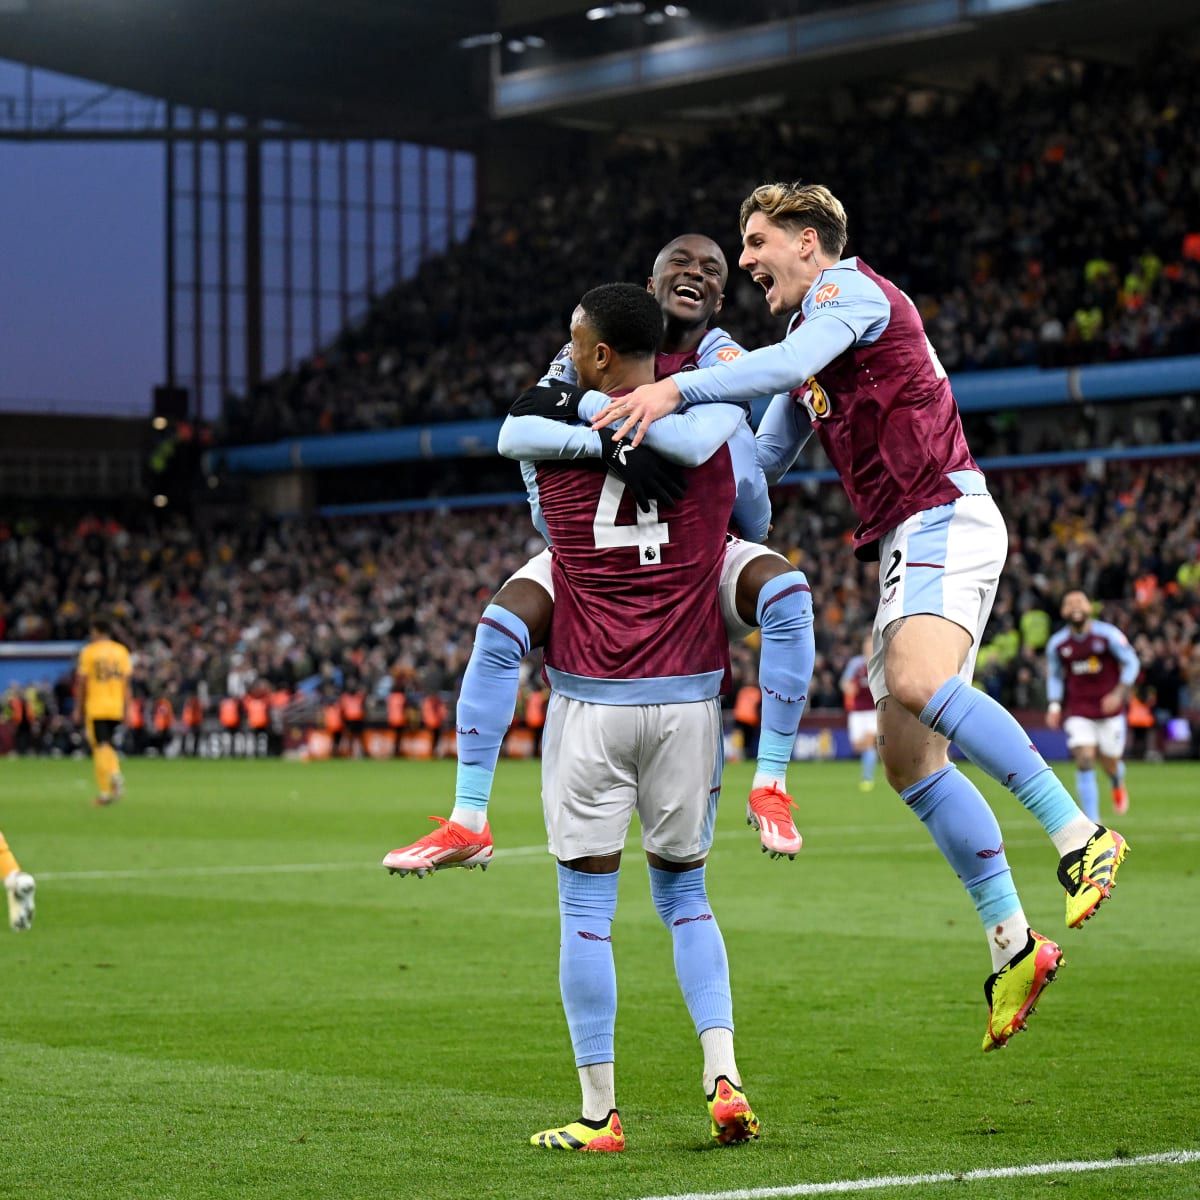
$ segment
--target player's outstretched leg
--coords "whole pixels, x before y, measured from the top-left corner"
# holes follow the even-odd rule
[[[743,1090],[734,1054],[732,1001],[728,962],[723,939],[707,897],[704,865],[679,871],[649,866],[652,899],[655,908],[672,937],[675,969],[680,988],[697,1032],[704,1055],[703,1082],[710,1117],[712,1138],[725,1145],[759,1137],[760,1124]]]
[[[32,925],[35,909],[35,882],[32,876],[23,871],[8,845],[2,832],[0,832],[0,879],[3,879],[7,900],[10,927],[16,932],[28,930]]]
[[[729,553],[734,559],[737,617],[748,626],[758,625],[761,630],[759,680],[761,695],[761,726],[756,769],[747,806],[747,822],[759,831],[763,851],[774,857],[793,857],[803,844],[791,814],[795,804],[787,789],[787,770],[808,695],[815,654],[811,589],[804,573],[792,568],[786,558],[760,550],[739,568],[736,560],[752,550],[744,543],[732,543]]]
[[[927,829],[971,897],[988,939],[993,971],[983,986],[990,1013],[982,1046],[986,1052],[1003,1046],[1013,1034],[1023,1029],[1040,993],[1053,978],[1062,956],[1057,946],[1029,929],[1006,860],[1001,832],[990,808],[976,787],[952,765],[946,765],[903,790],[901,796]],[[889,727],[884,742],[893,738]]]
[[[473,649],[464,673],[456,715],[457,772],[454,808],[448,821],[436,817],[437,829],[408,845],[391,850],[381,864],[392,873],[422,877],[432,871],[458,866],[488,866],[493,852],[493,841],[487,818],[492,783],[501,745],[512,721],[519,689],[520,661],[534,642],[543,640],[552,612],[552,598],[544,588],[526,577],[509,580],[485,610],[477,627]]]
[[[1069,928],[1079,928],[1110,895],[1128,847],[1122,836],[1093,822],[1078,806],[1013,717],[991,697],[966,685],[957,675],[940,686],[919,714],[923,724],[957,743],[970,760],[1009,789],[1038,820],[1052,840],[1060,856],[1059,877],[1066,891],[1066,920]]]
[[[582,1100],[580,1118],[562,1126],[541,1131],[531,1136],[530,1143],[541,1148],[592,1151],[622,1151],[626,1143],[615,1102],[614,1061],[614,1037],[617,999],[615,967],[612,950],[612,925],[616,910],[619,870],[597,874],[580,871],[560,863],[557,868],[561,926],[560,949],[560,991],[580,1077]]]

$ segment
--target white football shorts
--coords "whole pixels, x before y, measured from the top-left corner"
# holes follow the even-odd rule
[[[1095,719],[1079,716],[1067,717],[1063,725],[1069,749],[1092,747],[1097,749],[1099,754],[1116,760],[1123,756],[1126,739],[1126,719],[1124,714],[1118,714],[1108,718]]]
[[[877,710],[854,710],[848,713],[848,734],[852,745],[856,744],[863,738],[867,736],[875,737],[878,731]]]
[[[1005,522],[993,498],[987,492],[963,496],[950,503],[914,514],[884,536],[880,543],[879,602],[872,631],[873,648],[868,670],[870,688],[876,703],[888,694],[884,673],[883,632],[900,617],[928,614],[944,617],[967,630],[973,642],[958,675],[970,685],[980,641],[985,629],[1008,553],[1008,536]]]
[[[719,586],[720,605],[728,636],[733,641],[742,640],[751,634],[757,626],[745,624],[738,613],[736,600],[738,580],[745,566],[760,555],[779,555],[765,546],[728,535]],[[536,583],[554,600],[551,550],[548,548],[531,559],[515,572],[507,582],[522,579]]]
[[[621,851],[635,808],[641,824],[643,848],[671,862],[689,863],[707,854],[711,847],[723,765],[723,748],[719,700],[659,705],[599,705],[555,695],[549,700],[542,750],[542,797],[550,854],[563,861]]]
[[[527,580],[537,584],[543,588],[553,601],[554,597],[554,591],[552,577],[552,553],[548,547],[540,553],[529,560],[508,578],[506,583],[521,579]]]

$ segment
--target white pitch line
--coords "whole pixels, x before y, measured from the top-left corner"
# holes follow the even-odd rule
[[[840,1194],[945,1183],[967,1183],[975,1181],[1091,1172],[1157,1165],[1182,1165],[1200,1162],[1200,1151],[1179,1150],[1125,1158],[1085,1161],[1063,1161],[1021,1166],[909,1175],[878,1176],[870,1178],[702,1193],[684,1193],[640,1198],[640,1200],[773,1200],[777,1198]]]
[[[319,872],[353,869],[366,869],[367,863],[331,863],[246,865],[220,865],[208,866],[76,871],[38,871],[36,877],[38,881],[129,879],[178,877],[225,876]]]
[[[38,871],[37,880],[55,881],[170,878],[174,877],[239,876],[378,869],[378,863],[354,862],[193,866],[72,871]],[[929,841],[919,839],[911,842],[898,840],[884,844],[842,845],[832,846],[826,841],[799,853],[801,860],[807,855],[831,853],[839,856],[887,853],[926,853],[935,849]],[[545,844],[500,848],[495,851],[495,858],[507,861],[533,861],[550,857]],[[714,836],[719,841],[753,840],[751,831],[722,831]],[[1005,839],[1007,848],[1027,848],[1043,844],[1041,838]],[[1172,842],[1200,840],[1200,833],[1175,833],[1167,836]],[[1144,833],[1137,838],[1138,843],[1167,840],[1162,837]]]

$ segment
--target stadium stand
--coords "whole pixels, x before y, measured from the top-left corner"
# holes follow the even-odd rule
[[[505,577],[542,545],[523,511],[493,508],[354,519],[301,519],[196,532],[180,521],[133,529],[93,519],[71,526],[33,520],[0,527],[0,640],[78,640],[96,610],[110,612],[135,652],[137,690],[143,704],[141,745],[153,745],[155,704],[169,701],[172,727],[183,728],[189,703],[200,702],[207,719],[252,729],[251,696],[268,698],[275,733],[287,722],[329,725],[326,710],[360,694],[367,721],[387,722],[391,692],[404,693],[404,724],[446,726],[478,613]],[[1059,598],[1068,588],[1083,587],[1134,641],[1144,665],[1139,691],[1160,726],[1200,706],[1200,505],[1192,462],[1166,462],[995,474],[991,482],[1009,522],[1012,551],[980,662],[980,683],[1013,708],[1043,707],[1041,647],[1056,620]],[[877,597],[876,566],[857,563],[848,550],[851,518],[839,487],[777,492],[773,543],[802,566],[814,583],[818,653],[812,707],[841,707],[837,679],[872,619]],[[10,689],[0,723],[29,750],[62,751],[72,748],[69,682],[63,679],[14,705],[23,689]],[[757,657],[752,644],[734,647],[736,685],[755,683]],[[526,665],[526,689],[539,687],[535,659]]]
[[[892,90],[862,103],[858,116],[834,123],[779,117],[719,127],[696,145],[622,145],[567,187],[532,186],[522,202],[484,208],[470,237],[378,302],[360,327],[345,330],[335,345],[226,408],[225,440],[239,442],[496,415],[539,372],[563,340],[567,314],[585,286],[614,279],[643,279],[658,246],[684,228],[708,232],[735,250],[734,204],[762,178],[802,176],[831,182],[852,215],[850,253],[861,252],[914,296],[944,364],[951,373],[1014,365],[1063,365],[1185,353],[1200,345],[1200,243],[1187,199],[1195,192],[1200,106],[1188,61],[1158,56],[1152,70],[1062,63],[996,88],[982,83],[966,94]],[[750,348],[779,337],[756,289],[733,268],[722,322]]]

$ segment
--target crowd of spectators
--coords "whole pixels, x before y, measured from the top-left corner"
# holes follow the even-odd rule
[[[353,519],[298,519],[197,532],[178,522],[137,529],[91,520],[70,528],[31,523],[0,527],[0,640],[83,639],[92,613],[109,614],[134,652],[137,692],[147,720],[160,699],[181,715],[191,702],[215,717],[223,700],[260,696],[274,705],[303,699],[301,715],[310,720],[340,694],[362,695],[368,720],[385,712],[391,693],[404,693],[408,715],[427,723],[432,711],[448,724],[479,613],[503,580],[542,545],[525,513],[504,508]],[[1193,460],[1163,464],[1095,464],[1063,471],[998,473],[990,480],[1011,527],[1011,554],[980,661],[979,682],[1012,708],[1044,708],[1042,649],[1064,591],[1081,586],[1132,640],[1144,665],[1138,692],[1162,722],[1200,708],[1200,496]],[[878,596],[877,566],[857,562],[848,545],[853,519],[836,485],[777,491],[772,542],[807,572],[813,584],[818,655],[812,689],[813,708],[840,708],[839,676],[871,624]],[[71,703],[63,681],[38,699],[49,732]],[[754,640],[733,648],[736,684],[756,681]],[[539,688],[536,659],[526,665],[525,686]]]
[[[1182,353],[1200,346],[1200,227],[1193,200],[1200,191],[1200,100],[1193,63],[1163,54],[1149,68],[1065,64],[962,94],[920,92],[857,96],[853,114],[833,121],[790,112],[715,128],[696,144],[619,144],[572,179],[481,210],[468,238],[377,302],[365,321],[319,355],[227,407],[225,435],[236,441],[497,415],[542,370],[564,339],[568,314],[585,287],[615,279],[644,280],[658,247],[683,230],[707,231],[735,252],[737,204],[762,179],[804,177],[829,183],[850,212],[850,254],[860,253],[915,298],[944,365],[953,372],[1012,365],[1076,363]],[[721,322],[750,348],[776,340],[783,330],[768,314],[757,289],[734,266]]]

